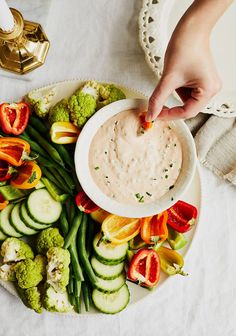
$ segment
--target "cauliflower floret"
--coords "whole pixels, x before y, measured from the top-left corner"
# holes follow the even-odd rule
[[[49,119],[48,117],[49,122],[51,125],[56,122],[68,122],[70,121],[70,117],[69,113],[68,104],[66,99],[62,99],[52,107],[50,108],[49,113]]]
[[[63,292],[66,291],[66,286],[68,285],[69,279],[69,273],[70,255],[68,251],[62,248],[58,247],[53,247],[48,250],[47,255],[48,262],[47,269],[47,283],[51,285],[57,291]]]
[[[81,92],[80,90],[76,92],[69,98],[68,102],[68,106],[70,110],[70,116],[71,120],[75,126],[82,127],[87,121],[95,112],[96,106],[96,99],[91,95],[87,93]]]
[[[16,280],[15,271],[14,266],[15,268],[15,263],[11,263],[13,264],[3,264],[0,268],[0,279],[6,281],[14,281]]]
[[[66,291],[62,293],[57,292],[53,287],[49,286],[47,286],[43,299],[43,305],[46,310],[53,312],[68,312],[72,310],[73,308],[69,301],[68,295]]]
[[[54,247],[63,247],[64,243],[64,239],[59,232],[58,228],[49,228],[40,232],[37,237],[36,244],[36,249],[38,253],[46,255],[47,252],[49,248]]]
[[[35,112],[40,118],[45,118],[48,114],[51,102],[56,92],[56,88],[55,87],[49,90],[48,89],[42,90],[35,90],[28,93],[28,98],[31,105],[33,105]]]
[[[88,94],[92,96],[97,100],[99,97],[100,84],[94,81],[88,81],[90,82],[86,82],[82,88],[81,87],[80,92],[83,92],[84,94]]]
[[[19,239],[15,238],[11,237],[13,238],[7,238],[4,242],[1,247],[1,254],[3,258],[4,263],[21,261],[27,258],[29,259],[33,259],[34,258],[34,254],[30,246],[23,241]]]
[[[21,261],[15,265],[15,270],[17,282],[19,287],[25,289],[37,286],[43,279],[42,272],[42,267],[40,267],[40,263],[36,261],[30,259],[26,259],[22,261]]]
[[[37,267],[38,267],[40,271],[43,276],[46,276],[46,270],[47,262],[47,258],[45,256],[41,255],[37,255],[34,260],[34,261],[37,265]]]
[[[107,84],[109,85],[102,86],[102,85],[100,86],[99,95],[99,100],[97,104],[97,109],[99,109],[109,104],[118,100],[125,99],[126,97],[124,93],[118,88],[112,84]]]
[[[34,310],[38,313],[42,313],[43,309],[41,301],[41,294],[38,288],[36,287],[32,287],[27,289],[23,289],[19,287],[17,287],[17,290],[24,304],[29,308]]]

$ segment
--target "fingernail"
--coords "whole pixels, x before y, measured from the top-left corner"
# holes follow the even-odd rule
[[[145,119],[147,122],[151,122],[154,118],[154,116],[152,112],[148,112],[145,118]]]

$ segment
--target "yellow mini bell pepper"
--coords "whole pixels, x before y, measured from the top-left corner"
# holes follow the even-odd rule
[[[51,138],[52,142],[59,144],[66,144],[75,143],[77,140],[78,136],[80,132],[78,128],[71,123],[69,122],[56,122],[52,124],[50,131]]]
[[[189,275],[183,271],[184,261],[183,257],[180,254],[173,250],[163,246],[161,246],[157,251],[158,255],[159,255],[161,267],[162,271],[168,275],[174,275],[178,274],[186,276],[187,275]]]

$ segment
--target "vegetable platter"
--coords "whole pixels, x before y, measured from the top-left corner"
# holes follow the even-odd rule
[[[155,216],[141,219],[119,217],[105,212],[93,203],[82,190],[76,177],[73,157],[75,144],[81,129],[86,122],[97,110],[114,101],[125,98],[146,98],[143,94],[121,85],[91,81],[74,80],[54,84],[30,92],[18,103],[11,104],[5,103],[0,105],[1,132],[0,143],[0,226],[1,251],[0,284],[11,293],[19,297],[25,305],[39,313],[43,311],[59,312],[76,316],[105,313],[114,314],[158,291],[173,276],[187,276],[188,264],[184,265],[184,259],[194,238],[199,219],[201,204],[201,185],[198,168],[188,190],[173,207]],[[146,123],[141,115],[140,124],[146,132],[151,125]],[[182,281],[192,281],[188,276]]]

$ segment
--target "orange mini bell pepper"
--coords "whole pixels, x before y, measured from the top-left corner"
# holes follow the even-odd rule
[[[28,142],[19,138],[9,137],[4,137],[0,138],[0,160],[4,160],[10,164],[17,167],[22,165],[25,159],[29,158],[30,150],[30,146]]]
[[[146,115],[147,113],[146,112],[142,112],[139,116],[141,124],[141,127],[140,132],[143,133],[149,129],[152,128],[153,124],[154,123],[146,121]]]
[[[10,203],[8,202],[10,201],[6,200],[5,199],[1,193],[0,194],[0,210],[2,210]]]
[[[11,179],[10,183],[13,187],[21,189],[30,189],[35,187],[39,181],[41,177],[42,173],[40,167],[33,161],[28,161],[18,169],[18,171],[16,175],[17,176],[12,179]]]
[[[167,211],[165,211],[157,215],[150,217],[143,218],[140,220],[141,224],[141,236],[144,241],[148,244],[157,244],[164,242],[168,237],[168,232],[167,223],[168,215]]]

